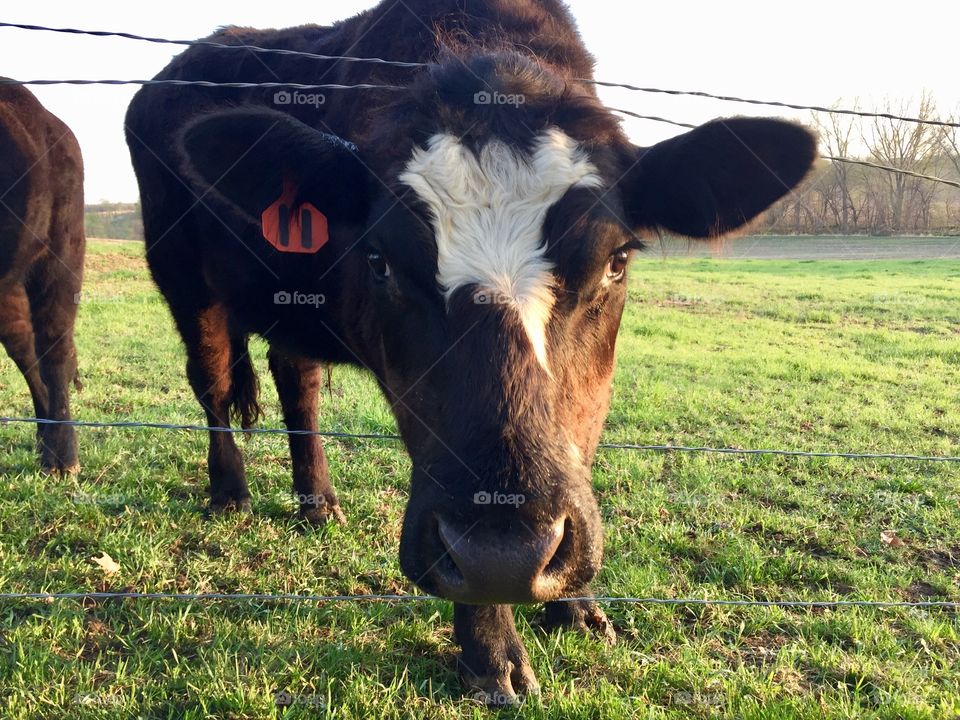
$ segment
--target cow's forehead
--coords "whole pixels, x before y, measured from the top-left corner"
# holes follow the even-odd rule
[[[551,129],[538,136],[530,151],[524,152],[498,139],[490,139],[477,153],[465,146],[455,135],[442,133],[433,136],[424,148],[417,148],[398,179],[412,189],[429,210],[437,245],[437,282],[447,297],[460,287],[474,286],[495,302],[511,306],[517,311],[539,362],[548,370],[544,333],[554,303],[552,263],[546,258],[543,228],[548,210],[573,187],[595,188],[603,184],[597,170],[577,143],[559,129]]]

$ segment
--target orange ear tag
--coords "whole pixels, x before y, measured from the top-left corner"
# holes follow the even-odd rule
[[[297,192],[297,188],[291,181],[284,179],[282,195],[261,214],[263,237],[279,251],[284,252],[313,254],[317,252],[329,239],[327,217],[309,202],[294,207]]]

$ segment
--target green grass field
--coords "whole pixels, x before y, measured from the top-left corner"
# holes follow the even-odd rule
[[[660,258],[652,254],[633,265],[606,441],[960,455],[960,261],[763,261]],[[109,590],[342,594],[416,592],[399,571],[396,555],[410,463],[397,442],[329,441],[326,446],[349,524],[307,531],[294,522],[286,441],[280,436],[256,436],[243,443],[254,497],[254,515],[206,518],[206,436],[192,432],[84,429],[80,435],[83,472],[78,479],[55,480],[36,473],[32,426],[8,425],[0,429],[0,592]],[[294,701],[284,718],[487,718],[493,714],[462,693],[456,672],[449,603],[342,603],[0,602],[0,716],[7,718],[276,718],[275,692],[288,691]],[[607,450],[599,453],[593,477],[606,527],[607,558],[594,590],[604,595],[768,599],[960,600],[960,466],[946,463],[671,454]],[[607,610],[621,637],[613,648],[579,635],[543,633],[534,607],[518,608],[518,622],[544,695],[500,716],[530,718],[951,718],[960,716],[960,617],[956,612],[894,609],[799,610],[611,604]],[[183,354],[165,306],[147,277],[138,244],[91,243],[78,331],[84,390],[74,398],[77,419],[203,422],[183,374]],[[357,370],[338,368],[322,403],[322,427],[347,432],[394,432],[394,423],[373,382]],[[0,358],[0,414],[30,415],[26,387],[9,358]],[[262,342],[253,344],[271,427],[281,426]],[[105,551],[121,566],[110,575],[89,560]]]

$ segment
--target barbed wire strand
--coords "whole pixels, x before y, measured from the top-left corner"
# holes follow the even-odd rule
[[[220,82],[200,80],[162,79],[44,79],[18,80],[0,77],[0,85],[46,86],[59,85],[71,85],[75,86],[96,85],[121,86],[135,85],[140,86],[172,86],[243,89],[255,88],[309,90],[337,90],[360,89],[383,90],[403,90],[404,86],[365,83],[349,85],[331,83],[325,84],[313,84],[272,81],[268,82]]]
[[[139,35],[132,33],[46,26],[30,24],[0,22],[0,26],[25,30],[63,33],[101,37],[115,37],[154,43],[187,46],[208,46],[220,49],[242,50],[256,53],[295,56],[319,60],[375,64],[406,68],[424,67],[428,63],[396,61],[373,57],[335,56],[281,48],[273,48],[244,44],[230,44],[207,40],[179,40]],[[942,127],[960,128],[958,122],[901,115],[888,112],[874,112],[772,100],[763,100],[698,91],[680,90],[638,86],[627,83],[581,78],[577,81],[602,87],[622,89],[635,92],[697,97],[725,102],[784,108],[898,121]]]
[[[863,166],[918,178],[925,180],[932,181],[948,185],[953,187],[960,188],[960,181],[955,181],[935,176],[920,173],[904,169],[888,166],[867,161],[825,155],[821,155],[822,158],[836,162]]]
[[[107,422],[72,420],[53,420],[42,418],[12,417],[2,416],[0,424],[67,425],[77,427],[109,429],[156,429],[160,430],[257,435],[308,435],[341,439],[376,440],[400,441],[402,437],[392,434],[368,433],[351,433],[335,431],[321,431],[291,430],[279,428],[250,428],[216,427],[200,425],[151,422],[121,421]],[[936,456],[912,454],[827,451],[810,451],[779,449],[748,449],[728,447],[694,446],[618,443],[600,443],[599,448],[609,450],[727,454],[734,455],[764,455],[793,457],[915,461],[960,463],[960,456]]]
[[[120,600],[124,599],[143,600],[207,601],[292,602],[327,603],[363,601],[378,602],[417,602],[436,601],[447,602],[441,597],[426,595],[375,594],[351,595],[317,595],[249,593],[168,593],[136,592],[64,592],[60,593],[32,592],[18,593],[6,592],[0,594],[0,601],[37,600],[47,602],[58,600]],[[828,608],[918,608],[960,610],[960,601],[893,601],[847,600],[811,601],[795,600],[757,600],[597,596],[577,596],[558,599],[554,602],[574,602],[593,601],[608,604],[687,606],[771,607],[805,609]]]
[[[814,111],[830,114],[838,114],[871,118],[875,118],[942,127],[960,128],[960,122],[914,117],[885,112],[860,111],[847,108],[831,108],[826,106],[791,103],[780,101],[751,99],[735,96],[715,94],[702,91],[689,91],[635,86],[630,84],[595,80],[586,80],[592,84],[604,87],[617,88],[646,93],[665,94],[675,96],[691,96],[727,102],[786,108],[790,109]]]
[[[269,54],[293,56],[325,61],[336,61],[377,64],[403,68],[419,68],[427,66],[427,63],[395,61],[372,57],[345,56],[321,54],[282,48],[270,48],[254,45],[225,43],[203,39],[197,40],[171,39],[124,32],[93,30],[61,27],[52,27],[30,24],[0,22],[0,27],[6,27],[27,30],[102,37],[113,37],[159,44],[186,46],[201,46],[245,51],[260,54]]]
[[[159,80],[79,79],[66,79],[58,80],[46,79],[20,80],[0,78],[0,85],[33,85],[37,86],[60,85],[109,85],[118,86],[129,85],[152,86],[192,86],[212,88],[263,88],[276,89],[285,88],[297,90],[360,90],[365,89],[388,90],[402,90],[404,86],[372,84],[313,84],[278,82],[216,82],[210,81],[165,79]],[[884,165],[857,160],[821,155],[821,157],[832,161],[860,165],[893,173],[915,177],[960,188],[960,182]],[[698,126],[679,122],[656,116],[649,116],[617,108],[611,108],[612,111],[640,119],[659,122],[692,129]]]
[[[819,157],[830,161],[857,165],[893,173],[905,175],[954,187],[960,188],[960,182],[891,166],[860,160],[827,155],[820,155]],[[619,113],[639,119],[663,123],[685,128],[696,129],[696,125],[680,122],[657,116],[649,116],[618,108],[608,108],[613,112]]]
[[[631,111],[619,108],[608,107],[610,111],[619,113],[639,119],[653,121],[690,129],[695,129],[699,126],[691,124],[680,122],[657,116],[644,115]]]

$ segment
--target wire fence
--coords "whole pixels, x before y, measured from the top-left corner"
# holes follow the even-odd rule
[[[242,43],[223,43],[210,40],[185,40],[146,36],[123,32],[57,27],[18,23],[0,22],[0,27],[37,31],[104,37],[114,37],[159,44],[167,44],[183,46],[205,46],[228,50],[240,50],[248,52],[302,57],[315,60],[373,64],[403,68],[425,68],[430,63],[388,60],[380,58],[320,54],[297,50],[264,47]],[[915,117],[886,112],[872,112],[846,108],[830,107],[773,100],[765,100],[696,91],[637,86],[627,83],[597,80],[590,78],[578,78],[579,82],[610,88],[624,89],[635,92],[697,97],[725,102],[786,108],[891,120],[944,127],[960,128],[960,123],[953,121]]]
[[[332,83],[322,84],[311,84],[275,81],[267,82],[221,82],[201,80],[159,79],[47,79],[19,80],[4,78],[0,80],[0,85],[43,86],[60,85],[98,85],[121,86],[133,85],[140,86],[168,86],[243,89],[261,88],[266,89],[323,90],[403,90],[405,86],[360,83],[349,85]]]
[[[388,60],[383,58],[323,54],[283,48],[272,48],[242,43],[232,44],[203,39],[199,40],[173,39],[123,32],[46,26],[20,23],[0,22],[0,27],[96,37],[112,37],[157,44],[191,47],[210,47],[222,50],[241,50],[258,54],[300,57],[319,61],[363,63],[409,69],[428,67],[429,63]],[[285,89],[306,91],[373,90],[399,91],[406,88],[401,85],[366,83],[349,84],[333,83],[307,83],[276,81],[256,82],[223,82],[200,80],[168,79],[32,79],[24,80],[0,78],[0,85],[45,86],[63,85],[82,86],[160,86],[217,88],[224,89]],[[703,92],[636,86],[631,84],[590,79],[578,79],[582,82],[603,87],[624,89],[632,91],[680,96],[692,96],[721,101],[885,119],[945,127],[960,128],[960,123],[942,120],[912,117],[883,112],[872,112],[841,108],[745,98]],[[821,154],[821,158],[835,162],[853,164],[960,188],[960,182],[879,163]],[[692,129],[698,126],[657,116],[650,116],[623,109],[610,108],[615,112],[639,119],[654,121]]]
[[[244,593],[71,592],[2,592],[0,600],[50,602],[60,600],[98,601],[133,600],[330,603],[359,601],[386,602],[422,602],[442,600],[434,596],[389,594],[335,595]],[[959,610],[960,601],[909,601],[831,600],[826,601],[588,596],[558,599],[562,602],[593,601],[609,604],[676,606],[757,607],[793,609],[895,608]],[[181,40],[119,32],[0,22],[0,27],[98,37],[113,37],[164,45],[199,46],[281,56],[295,56],[319,61],[357,63],[412,69],[426,67],[427,63],[398,61],[372,57],[329,55],[288,49],[224,43],[211,40]],[[71,420],[65,421],[23,417],[0,417],[0,424],[67,425],[86,428],[127,429],[236,433],[250,435],[313,435],[331,438],[357,440],[400,441],[395,434],[292,430],[277,428],[255,428],[245,429],[188,424],[127,421],[105,422]],[[43,86],[56,85],[170,86],[243,89],[346,90],[401,90],[404,86],[368,83],[359,84],[272,82],[216,82],[200,80],[159,79],[144,80],[106,79],[0,79],[0,84]],[[753,456],[776,456],[810,458],[839,458],[851,460],[885,460],[959,463],[960,457],[911,454],[721,447],[615,443],[602,443],[599,447],[605,450],[698,453]],[[699,97],[718,101],[875,118],[960,129],[960,122],[771,100],[762,100],[697,91],[676,90],[581,78],[584,83],[636,92]],[[823,155],[830,161],[855,164],[959,187],[960,182],[860,160]],[[632,117],[689,128],[696,126],[656,116],[645,115],[622,109],[611,110]]]
[[[413,602],[446,601],[438,596],[389,594],[335,595],[243,593],[198,593],[102,592],[22,593],[0,592],[0,601],[19,601],[34,600],[44,602],[64,600],[92,601],[151,600],[191,602],[222,601],[241,602],[255,602],[332,603],[361,601],[374,602]],[[825,609],[858,608],[891,609],[898,608],[960,610],[960,601],[900,601],[836,600],[824,601],[681,598],[595,596],[575,596],[557,599],[551,602],[595,602],[607,604],[678,606],[753,607],[793,609]]]
[[[377,84],[339,84],[335,83],[311,84],[275,81],[265,82],[222,82],[199,80],[164,79],[43,79],[23,80],[0,78],[0,85],[39,86],[67,85],[80,86],[100,85],[113,86],[168,86],[236,89],[287,89],[308,91],[319,90],[388,90],[395,91],[404,90],[405,86]],[[828,155],[819,155],[823,159],[838,162],[859,165],[891,173],[905,175],[960,188],[960,182],[891,166],[853,159],[844,158]],[[628,110],[611,108],[612,111],[640,119],[659,122],[687,128],[696,128],[697,126],[660,117],[639,114]]]
[[[858,165],[891,173],[899,174],[939,183],[954,187],[960,188],[960,181],[956,181],[895,167],[862,160],[820,154],[819,158],[835,162]],[[619,108],[609,108],[611,111],[639,119],[663,123],[685,128],[694,129],[698,127],[697,125],[677,121],[657,116],[645,115]]]
[[[145,429],[254,435],[301,435],[325,437],[339,439],[397,441],[402,439],[399,435],[376,433],[353,433],[334,431],[291,430],[280,428],[241,428],[153,422],[123,421],[104,422],[3,416],[0,420],[0,424],[64,425],[78,427],[108,429]],[[812,458],[837,458],[853,460],[892,460],[946,463],[960,463],[960,456],[946,456],[911,454],[832,451],[811,451],[786,449],[717,447],[661,444],[602,443],[598,447],[605,450],[698,453],[757,456],[761,455]]]
[[[323,604],[347,602],[376,602],[411,603],[444,600],[436,596],[391,594],[351,594],[329,595],[282,593],[173,593],[123,591],[119,592],[0,592],[0,601],[22,602],[151,600],[189,602],[274,602]],[[555,602],[581,602],[592,601],[610,605],[693,606],[773,608],[799,610],[863,608],[876,609],[918,609],[952,611],[960,610],[960,601],[802,600],[764,600],[684,597],[679,598],[613,596],[574,596],[560,599]],[[292,430],[277,428],[258,428],[244,429],[183,424],[123,421],[112,422],[58,421],[38,418],[0,417],[0,424],[68,425],[77,427],[119,429],[147,429],[275,435],[312,435],[343,439],[400,441],[400,436],[391,434]],[[960,457],[915,455],[888,453],[858,453],[656,445],[604,443],[599,446],[604,449],[667,452],[712,453],[749,455],[771,455],[816,458],[881,459],[944,462],[960,462]]]

